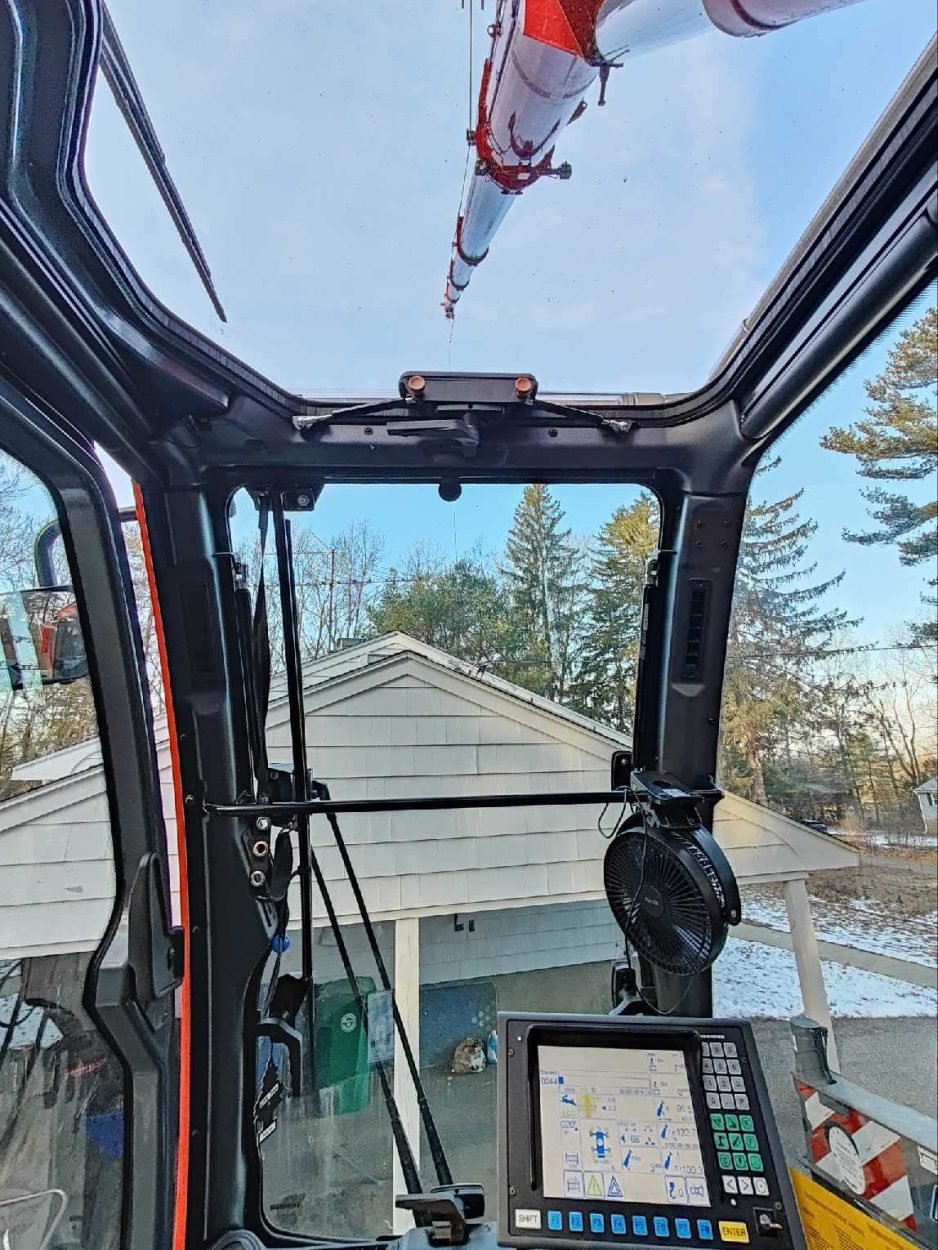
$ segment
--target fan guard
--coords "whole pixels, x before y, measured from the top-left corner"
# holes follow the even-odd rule
[[[730,923],[738,923],[741,909],[737,884],[730,865],[710,833],[704,828],[676,830],[647,824],[639,817],[627,822],[608,845],[604,863],[604,884],[609,905],[627,940],[649,963],[667,972],[682,976],[694,975],[709,968],[723,949]]]

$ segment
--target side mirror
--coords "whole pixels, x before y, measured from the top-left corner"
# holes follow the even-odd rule
[[[87,659],[74,594],[70,586],[54,586],[28,589],[0,596],[0,638],[10,687],[14,690],[34,689],[42,685],[70,683],[88,675]]]

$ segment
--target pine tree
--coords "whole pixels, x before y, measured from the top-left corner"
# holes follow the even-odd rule
[[[659,508],[651,495],[643,493],[631,506],[618,508],[600,531],[591,565],[587,615],[589,630],[583,644],[574,698],[577,710],[620,731],[632,729],[639,645],[642,602],[647,560],[657,548],[659,528]]]
[[[506,543],[506,565],[503,571],[520,625],[526,637],[529,662],[525,685],[549,698],[564,701],[572,681],[576,649],[582,622],[581,611],[585,586],[582,574],[583,554],[571,537],[571,529],[563,527],[564,511],[545,485],[527,485],[517,507]]]
[[[866,415],[848,427],[831,429],[820,442],[825,449],[856,456],[859,474],[868,480],[900,482],[931,481],[933,488],[938,471],[938,421],[935,414],[938,397],[938,310],[933,308],[900,335],[881,375],[864,383],[870,403],[864,410]],[[866,545],[896,545],[902,565],[913,566],[928,562],[933,570],[938,552],[938,502],[932,489],[931,497],[919,504],[907,493],[889,491],[877,486],[862,491],[878,528],[861,533],[844,531],[845,539]],[[930,621],[916,630],[921,636],[938,639],[938,630],[933,614]],[[935,596],[925,596],[927,602],[935,604]],[[929,586],[936,586],[936,577],[930,577]]]
[[[744,525],[729,639],[723,701],[720,773],[727,787],[763,803],[767,802],[766,761],[777,753],[790,761],[801,726],[810,722],[814,698],[811,681],[811,662],[829,645],[834,634],[848,624],[844,611],[823,608],[822,599],[841,582],[843,574],[818,584],[809,582],[816,565],[803,563],[809,543],[817,528],[816,522],[801,520],[796,510],[802,491],[773,502],[750,503]],[[778,463],[777,458],[762,465],[759,475],[770,472]]]

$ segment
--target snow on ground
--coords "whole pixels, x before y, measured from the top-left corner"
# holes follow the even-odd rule
[[[888,956],[927,966],[934,966],[938,957],[938,912],[916,917],[891,914],[873,899],[855,899],[845,904],[810,896],[811,910],[818,939]],[[743,898],[743,920],[786,932],[790,931],[784,899],[757,889],[746,889]]]
[[[803,1009],[794,955],[786,950],[731,937],[713,969],[714,1012],[718,1015],[779,1019],[802,1013]],[[938,1011],[938,995],[932,990],[838,963],[823,961],[823,975],[832,1017],[886,1017],[935,1016]]]

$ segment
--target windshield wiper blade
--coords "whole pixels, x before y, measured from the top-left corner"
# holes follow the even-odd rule
[[[208,264],[179,192],[168,170],[166,159],[127,57],[107,8],[102,5],[102,35],[100,67],[128,127],[217,315],[224,322],[228,321],[216,290]]]

